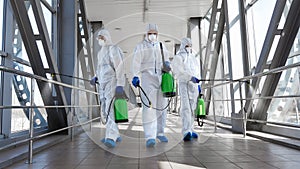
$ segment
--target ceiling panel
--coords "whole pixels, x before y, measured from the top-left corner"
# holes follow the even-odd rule
[[[166,44],[169,50],[174,46],[174,43],[178,43],[181,38],[186,36],[187,32],[187,20],[191,17],[197,17],[204,16],[211,6],[213,0],[139,0],[85,0],[88,21],[103,21],[105,28],[109,30],[112,36],[113,42],[118,43],[127,56],[132,53],[136,44],[142,40],[145,32],[145,25],[148,23],[154,23],[158,24],[159,30],[159,38],[161,41],[170,40],[169,44]],[[148,10],[144,11],[145,1]]]

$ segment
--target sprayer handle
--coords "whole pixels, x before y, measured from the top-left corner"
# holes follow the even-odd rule
[[[139,77],[135,76],[134,78],[133,76],[132,83],[132,84],[135,88],[139,86],[140,84],[140,82]]]
[[[163,64],[163,66],[162,71],[165,72],[170,72],[171,70],[170,62],[169,61],[165,61]]]
[[[198,89],[199,95],[201,92],[201,87],[202,86],[198,85]]]

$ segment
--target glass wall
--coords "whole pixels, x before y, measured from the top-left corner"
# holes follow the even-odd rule
[[[253,75],[259,59],[276,2],[276,0],[245,0],[247,8],[246,13],[247,41],[249,58],[249,66],[251,74]],[[222,78],[229,78],[229,66],[231,66],[233,79],[238,79],[244,77],[243,63],[241,43],[242,41],[240,33],[240,25],[239,6],[238,1],[228,1],[228,10],[229,28],[231,48],[232,65],[228,65],[229,61],[228,56],[226,30],[224,32],[221,51],[218,57],[218,62],[215,79]],[[295,98],[273,99],[268,111],[268,121],[299,125],[299,115],[300,101],[298,97]],[[283,72],[276,90],[274,96],[291,95],[300,95],[299,80],[299,68],[294,68]],[[225,116],[230,116],[231,113],[237,113],[241,110],[240,93],[238,83],[233,83],[235,103],[235,112],[231,106],[230,101],[221,102],[221,107],[215,104],[214,108],[210,108],[210,113],[214,112],[218,115]],[[288,60],[285,65],[287,65],[300,62],[299,50],[300,42],[300,34],[296,38]],[[231,100],[229,84],[222,87],[214,88],[212,92],[213,97],[226,100]],[[280,38],[279,34],[275,36],[267,61],[267,65],[271,63]],[[288,0],[279,24],[277,29],[282,29],[292,2]],[[208,35],[209,27],[209,22],[211,15],[211,11],[203,20],[201,28],[203,34]],[[254,95],[259,96],[266,77],[262,77],[257,90],[250,88],[250,90]],[[242,97],[245,98],[245,83],[242,86]],[[254,109],[259,99],[255,99],[252,106]],[[264,71],[269,70],[266,66]],[[216,26],[218,22],[218,18],[216,19]]]
[[[280,98],[272,99],[270,106],[268,110],[268,116],[267,120],[271,122],[281,123],[300,126],[299,117],[300,103],[300,97],[292,97],[290,98]],[[300,67],[284,70],[281,75],[280,80],[277,86],[274,96],[279,96],[300,95],[300,87],[299,89],[300,83],[299,84],[300,76]],[[294,44],[290,52],[290,55],[285,65],[295,64],[300,62],[300,30],[294,42]]]
[[[31,79],[19,76],[14,76],[13,80],[12,89],[13,87],[12,96],[12,105],[28,105],[30,104],[29,100],[31,93],[30,94],[31,84]],[[13,64],[15,69],[21,70],[33,74],[33,70],[28,63],[30,63],[25,47],[22,40],[18,26],[15,24],[14,30],[13,51],[14,56],[22,59],[23,63],[15,62]],[[11,128],[11,133],[16,133],[21,131],[28,130],[29,126],[28,115],[28,110],[24,109],[12,109]],[[35,127],[38,128],[47,126],[47,114],[45,109],[40,108],[34,110],[35,116],[34,118],[35,122]],[[52,28],[53,24],[52,13],[41,3],[48,34],[51,41],[53,33]],[[32,7],[29,1],[25,1],[28,10],[28,14],[33,31],[35,35],[39,34],[36,21],[34,16]],[[42,61],[45,69],[49,68],[42,43],[39,39],[36,43],[37,44]],[[42,106],[44,105],[43,100],[41,94],[37,85],[35,85],[35,96],[34,94],[35,105]],[[52,6],[52,0],[46,1]]]

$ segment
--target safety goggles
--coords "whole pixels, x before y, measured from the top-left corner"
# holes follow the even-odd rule
[[[148,35],[153,35],[151,34],[156,35],[157,35],[157,33],[148,33]]]

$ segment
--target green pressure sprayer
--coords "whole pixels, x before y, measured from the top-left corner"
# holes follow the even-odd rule
[[[205,105],[204,99],[202,98],[203,94],[202,95],[200,91],[199,94],[199,95],[197,99],[197,106],[195,110],[195,113],[197,118],[198,124],[200,127],[203,126],[203,119],[206,118]],[[201,118],[201,123],[200,121]]]
[[[122,93],[124,94],[118,94],[120,95],[116,94],[115,96],[114,103],[114,108],[115,122],[118,123],[124,122],[128,122],[128,113],[127,98],[125,92]]]
[[[167,70],[167,67],[165,62],[163,50],[162,43],[160,42],[161,55],[162,55],[163,66],[162,71],[163,71],[162,78],[161,86],[162,92],[164,97],[172,97],[176,96],[176,88],[175,84],[174,79],[171,73],[169,71],[171,70]]]

